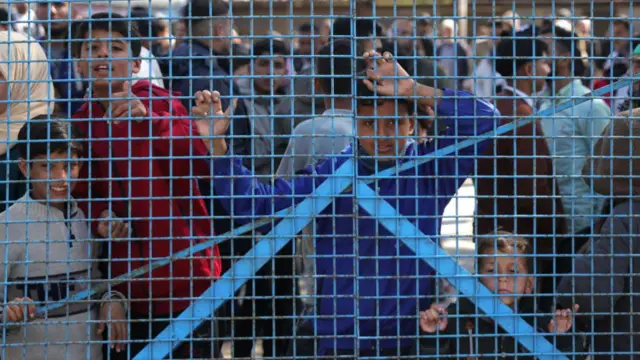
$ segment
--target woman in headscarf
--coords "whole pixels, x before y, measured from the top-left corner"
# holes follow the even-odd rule
[[[16,32],[0,31],[0,212],[5,210],[11,203],[25,194],[27,185],[18,167],[18,153],[13,149],[20,128],[29,120],[39,116],[50,114],[53,110],[54,89],[49,72],[49,64],[42,48],[36,41]]]

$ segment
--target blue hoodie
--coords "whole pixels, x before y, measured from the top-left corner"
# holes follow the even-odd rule
[[[361,208],[354,209],[354,196],[350,189],[338,196],[315,220],[317,316],[314,322],[320,343],[320,354],[337,350],[409,347],[414,344],[409,337],[416,337],[418,311],[428,308],[435,292],[434,270],[421,260],[400,241]],[[484,153],[487,146],[486,141],[402,172],[398,175],[370,184],[374,190],[424,233],[436,240],[439,235],[441,218],[445,208],[460,186],[474,170],[474,155]],[[240,159],[222,158],[214,160],[214,188],[223,205],[236,221],[249,222],[301,202],[349,158],[353,156],[353,149],[349,148],[341,154],[318,165],[290,182],[276,177],[272,186],[257,181],[249,171],[243,167]],[[489,103],[476,99],[467,93],[447,90],[437,106],[438,121],[444,121],[448,127],[447,131],[430,142],[408,144],[403,157],[398,159],[402,163],[465,139],[494,129],[499,114]],[[371,165],[360,159],[357,168],[358,175],[371,175]]]

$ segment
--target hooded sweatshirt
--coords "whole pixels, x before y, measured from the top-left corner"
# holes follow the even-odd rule
[[[117,276],[149,264],[151,258],[166,257],[212,237],[211,220],[199,191],[195,176],[208,176],[207,149],[203,142],[192,137],[198,135],[195,127],[187,118],[188,114],[177,96],[142,79],[131,88],[132,93],[142,101],[150,117],[140,121],[124,121],[114,126],[104,118],[105,111],[99,103],[90,101],[84,104],[74,118],[80,120],[76,123],[89,142],[85,147],[89,161],[83,168],[81,178],[88,180],[77,185],[74,195],[78,201],[91,200],[83,204],[95,225],[102,211],[109,209],[126,221],[131,220],[132,234],[131,239],[117,239],[110,243],[111,276]],[[177,260],[166,266],[157,269],[129,283],[122,284],[116,288],[133,299],[152,299],[149,301],[132,301],[132,309],[140,313],[170,314],[186,308],[190,299],[199,295],[219,276],[221,268],[218,249],[214,247],[187,259]],[[168,100],[171,95],[176,99]]]
[[[315,218],[316,280],[318,299],[317,304],[316,333],[320,338],[320,354],[331,353],[333,349],[344,350],[357,349],[409,347],[413,344],[407,337],[416,334],[415,309],[428,307],[434,288],[434,271],[385,228],[358,206],[352,190],[347,190],[335,198],[332,205]],[[459,150],[456,155],[443,156],[397,175],[370,184],[379,195],[417,226],[423,233],[435,240],[440,232],[441,217],[445,207],[474,168],[473,156],[486,150],[486,142]],[[213,161],[214,186],[222,204],[238,222],[249,222],[256,218],[267,216],[302,201],[348,159],[354,156],[352,147],[289,181],[279,178],[274,179],[272,186],[259,182],[252,173],[242,166],[241,160],[233,157],[221,157]],[[437,148],[441,148],[494,129],[497,111],[489,104],[475,99],[466,93],[447,90],[436,107],[440,119],[448,124],[449,131],[429,142],[408,144],[403,156],[398,157],[400,164],[431,153]],[[355,172],[361,175],[371,175],[371,163],[359,158]]]

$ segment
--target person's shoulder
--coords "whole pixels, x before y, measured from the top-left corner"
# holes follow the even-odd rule
[[[294,129],[294,135],[300,135],[320,136],[327,135],[349,135],[353,134],[353,120],[344,116],[326,116],[319,116],[305,120],[299,124]]]

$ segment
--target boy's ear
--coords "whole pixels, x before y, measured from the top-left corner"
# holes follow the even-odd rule
[[[141,61],[140,59],[136,59],[132,61],[131,69],[133,74],[137,74],[140,71],[141,67]]]
[[[23,158],[19,158],[19,162],[18,165],[21,172],[26,179],[30,178],[29,177],[28,166],[27,161]]]
[[[320,78],[316,78],[314,81],[314,89],[316,93],[324,93],[323,88],[322,90],[321,82]]]
[[[525,285],[525,294],[529,294],[533,293],[534,287],[534,277],[530,276],[531,277],[527,277],[527,281]]]
[[[532,77],[533,75],[533,64],[532,62],[528,62],[522,67],[522,71],[525,77]]]

